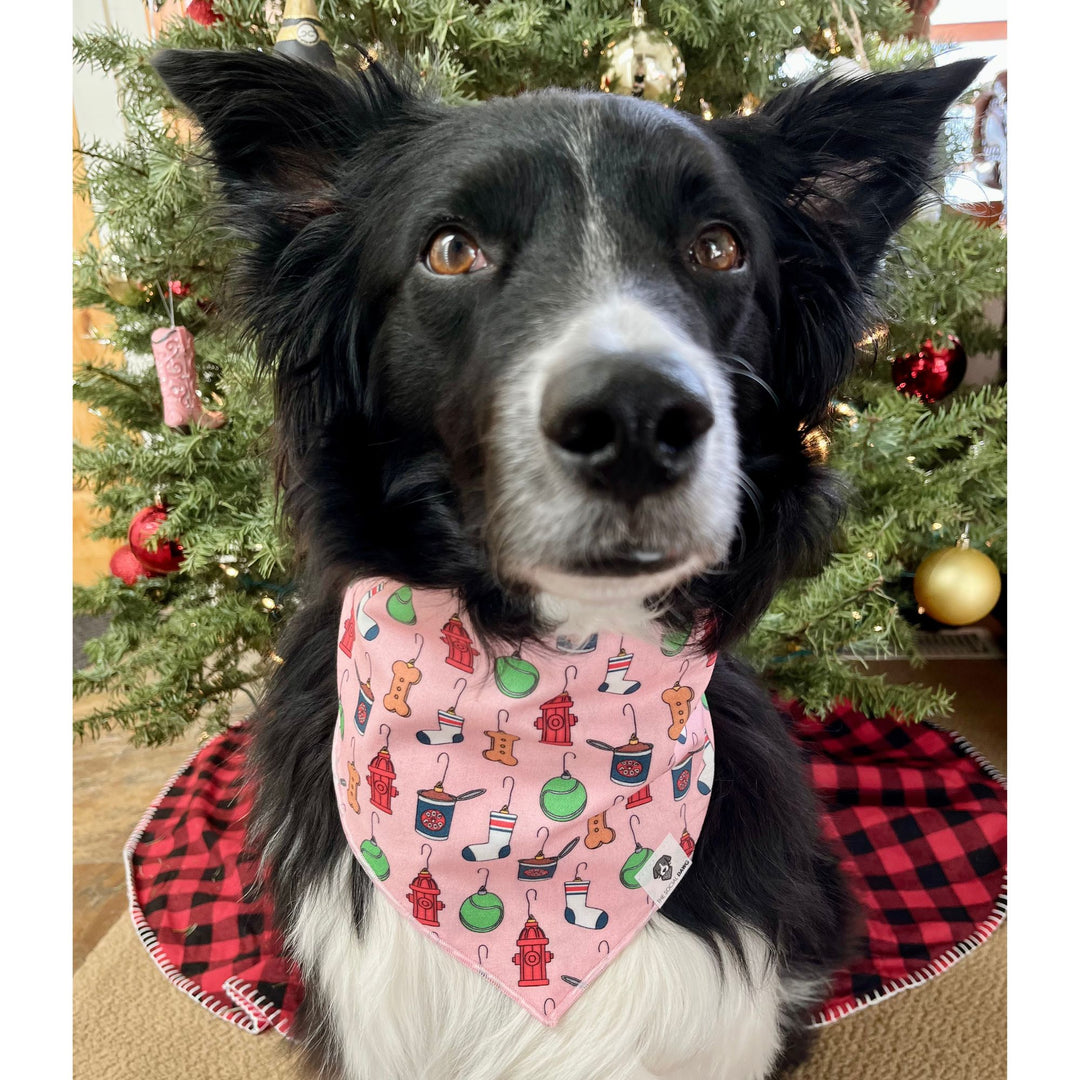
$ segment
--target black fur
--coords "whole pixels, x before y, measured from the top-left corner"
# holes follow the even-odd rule
[[[454,109],[424,99],[376,65],[345,77],[272,55],[165,52],[153,61],[171,91],[197,115],[222,182],[231,224],[252,244],[237,271],[239,305],[266,365],[276,373],[278,477],[303,558],[303,603],[278,645],[284,661],[259,708],[252,761],[258,789],[252,836],[265,853],[281,922],[345,846],[326,769],[336,707],[334,636],[343,588],[354,577],[376,574],[459,593],[472,621],[489,638],[521,639],[542,632],[527,589],[502,584],[484,543],[487,504],[485,445],[493,418],[492,383],[506,357],[524,352],[537,317],[557,319],[574,297],[570,257],[584,198],[563,133],[583,116],[597,118],[609,166],[593,179],[613,219],[627,223],[614,237],[619,264],[716,356],[732,362],[741,465],[747,484],[736,547],[724,566],[687,581],[663,618],[684,624],[704,612],[714,615],[701,648],[728,650],[762,613],[781,581],[819,567],[842,505],[830,476],[807,458],[800,430],[818,423],[872,317],[871,279],[891,234],[911,213],[932,175],[934,140],[946,107],[973,77],[978,63],[852,80],[810,82],[783,94],[751,117],[698,122],[631,99],[549,92]],[[834,861],[820,840],[814,801],[786,726],[750,673],[721,656],[709,691],[716,742],[716,783],[693,869],[661,913],[705,939],[716,933],[734,943],[737,922],[757,927],[774,944],[787,975],[818,980],[840,964],[850,921],[849,901]],[[418,259],[436,226],[461,221],[483,236],[498,268],[483,281],[449,282],[418,271]],[[752,269],[737,279],[689,274],[680,256],[687,229],[720,213],[737,225],[753,252]],[[335,1056],[332,1032],[308,1025],[308,1049],[329,1069]],[[366,878],[354,873],[354,916],[362,928]],[[802,1043],[805,1015],[790,1015],[791,1060]]]

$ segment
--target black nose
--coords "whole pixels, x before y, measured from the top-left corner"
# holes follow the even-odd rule
[[[693,468],[700,439],[713,424],[714,417],[705,388],[695,372],[678,359],[661,356],[629,354],[606,354],[577,363],[570,371],[553,375],[544,391],[541,406],[541,426],[565,466],[588,485],[631,503],[669,488]]]

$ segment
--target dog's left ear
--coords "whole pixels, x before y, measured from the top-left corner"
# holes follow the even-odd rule
[[[844,375],[853,343],[864,333],[870,281],[891,236],[930,192],[936,165],[936,139],[947,108],[974,80],[983,63],[977,60],[957,62],[938,68],[841,78],[817,78],[783,92],[749,117],[718,119],[709,126],[735,158],[769,222],[781,269],[782,307],[779,322],[789,336],[787,347],[794,400],[805,416],[821,408],[830,390]]]

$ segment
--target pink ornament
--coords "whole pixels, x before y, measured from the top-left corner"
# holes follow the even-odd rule
[[[185,326],[160,327],[151,334],[151,343],[164,404],[164,423],[171,428],[185,428],[193,425],[206,428],[219,428],[227,421],[223,413],[204,410],[196,391],[194,339]]]

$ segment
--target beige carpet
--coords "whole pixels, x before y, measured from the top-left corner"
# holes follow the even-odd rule
[[[253,1036],[217,1019],[170,984],[146,954],[126,915],[113,926],[79,968],[74,980],[74,1078],[78,1080],[296,1080],[302,1075],[289,1058],[288,1043],[274,1032]],[[909,990],[824,1029],[810,1062],[793,1074],[791,1080],[1003,1080],[1006,1076],[1006,936],[1004,927],[947,973],[924,986]],[[1002,686],[988,687],[990,670],[979,662],[953,666],[951,683],[955,686],[958,666],[970,682],[952,721],[999,769],[1005,766],[1005,736]],[[945,681],[931,664],[918,674],[927,681]]]
[[[302,1073],[290,1062],[287,1041],[271,1031],[255,1036],[222,1022],[172,986],[145,953],[128,920],[122,919],[109,931],[75,976],[74,1080],[296,1080]],[[810,1062],[791,1075],[794,1080],[1005,1080],[1005,1051],[1005,927],[948,973],[923,987],[908,991],[824,1029]]]

